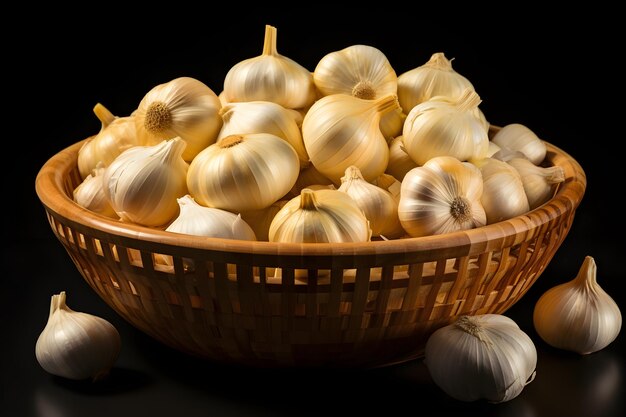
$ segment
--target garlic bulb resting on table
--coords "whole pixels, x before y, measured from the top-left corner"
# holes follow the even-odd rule
[[[541,338],[553,347],[573,351],[583,355],[592,353],[603,349],[616,339],[621,329],[622,319],[620,309],[613,299],[599,286],[596,279],[597,267],[593,258],[587,255],[575,279],[552,288],[543,294],[537,302],[533,316],[534,326]]]
[[[460,401],[472,401],[483,399],[495,403],[508,401],[518,396],[526,385],[534,379],[537,360],[537,352],[532,340],[518,326],[514,321],[505,316],[493,314],[472,316],[462,316],[454,323],[439,329],[432,334],[426,344],[424,362],[435,383],[450,396]]]
[[[73,192],[73,198],[76,203],[87,209],[105,216],[117,219],[118,217],[115,211],[111,206],[104,192],[102,179],[105,169],[101,161],[93,171],[93,174],[88,175],[81,184],[79,184]]]
[[[179,136],[187,144],[181,157],[189,163],[201,150],[214,143],[222,125],[222,121],[218,113],[221,107],[220,101],[216,94],[205,84],[193,78],[187,77],[180,77],[164,84],[159,85],[150,90],[141,101],[135,114],[135,121],[138,137],[146,144],[156,144]]]
[[[66,292],[52,296],[51,302],[50,313],[47,324],[37,340],[35,350],[37,361],[48,373],[70,379],[79,380],[91,378],[95,381],[106,376],[119,355],[121,347],[120,335],[112,324],[105,320],[96,316],[71,310],[66,304]]]
[[[398,210],[399,218],[404,229],[413,237],[433,235],[469,229],[486,224],[486,214],[480,201],[483,190],[482,176],[478,168],[469,163],[463,163],[452,157],[438,157],[430,160],[422,167],[414,168],[406,174],[401,186],[401,195]]]

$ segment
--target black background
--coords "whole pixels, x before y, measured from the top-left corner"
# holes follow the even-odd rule
[[[5,268],[3,294],[2,415],[72,416],[147,415],[313,415],[393,413],[403,410],[408,415],[554,416],[624,416],[623,394],[625,383],[623,334],[605,350],[585,357],[553,349],[540,340],[532,326],[532,309],[539,296],[549,288],[574,277],[585,255],[593,255],[598,265],[598,282],[623,307],[624,237],[623,172],[623,71],[616,59],[623,49],[616,44],[619,31],[611,10],[568,10],[549,17],[544,10],[509,4],[509,9],[470,13],[451,5],[435,10],[421,9],[413,13],[394,3],[373,8],[362,5],[344,8],[307,4],[307,8],[242,10],[246,7],[234,1],[215,13],[174,4],[164,8],[154,6],[138,16],[113,6],[98,11],[71,10],[81,17],[58,19],[66,11],[37,9],[37,21],[30,12],[15,16],[18,30],[4,31],[5,71],[4,157],[10,165],[4,183],[10,187],[5,207],[3,264]],[[240,60],[261,54],[265,23],[278,27],[278,51],[312,70],[323,55],[356,43],[373,45],[385,53],[399,75],[427,61],[432,53],[442,51],[453,60],[454,68],[471,80],[484,101],[481,107],[492,124],[522,123],[578,160],[587,173],[588,188],[569,235],[544,274],[518,304],[506,312],[531,336],[538,349],[537,378],[515,400],[499,405],[457,402],[446,396],[432,382],[421,361],[373,371],[263,371],[232,368],[191,358],[159,344],[124,322],[84,282],[46,223],[44,211],[33,190],[36,173],[46,160],[61,149],[98,131],[99,124],[90,109],[99,101],[118,115],[130,114],[150,87],[182,75],[198,78],[219,94],[227,70]],[[46,374],[35,361],[34,345],[47,320],[50,295],[66,289],[70,307],[97,315],[111,321],[122,334],[123,350],[109,380],[97,385],[69,382]]]

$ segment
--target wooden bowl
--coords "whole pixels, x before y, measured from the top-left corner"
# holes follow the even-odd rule
[[[579,164],[563,151],[549,144],[546,164],[562,166],[566,178],[550,201],[535,210],[509,220],[468,231],[426,237],[362,243],[328,244],[298,244],[240,241],[180,235],[116,221],[83,209],[72,201],[72,190],[81,182],[76,160],[82,141],[54,155],[40,170],[35,185],[52,229],[87,282],[108,305],[137,328],[175,349],[212,360],[256,366],[383,366],[419,357],[431,332],[465,314],[502,313],[519,300],[542,273],[567,235],[586,187],[585,175]],[[167,267],[155,261],[162,255],[173,255],[173,267]]]

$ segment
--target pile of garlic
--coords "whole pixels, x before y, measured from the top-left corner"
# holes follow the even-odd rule
[[[427,63],[398,76],[382,51],[367,45],[355,45],[323,56],[313,72],[277,52],[277,29],[266,25],[262,54],[234,65],[226,75],[223,90],[219,95],[200,81],[185,76],[150,89],[130,116],[118,118],[98,103],[94,110],[103,128],[79,150],[78,169],[85,182],[75,189],[74,200],[86,209],[127,222],[193,235],[291,242],[349,242],[424,236],[474,228],[522,214],[548,201],[564,177],[562,167],[541,167],[547,146],[528,128],[515,124],[504,127],[490,140],[488,123],[478,106],[482,102],[470,81],[452,69],[451,63],[443,53],[435,53]],[[188,208],[194,205],[229,212],[232,216],[180,208],[181,200]],[[236,222],[239,232],[226,233]]]

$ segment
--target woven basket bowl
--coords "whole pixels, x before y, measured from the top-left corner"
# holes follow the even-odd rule
[[[80,182],[76,157],[82,141],[54,155],[39,171],[36,181],[36,191],[45,208],[51,228],[86,281],[107,304],[135,327],[175,349],[212,360],[255,366],[348,366],[369,367],[389,365],[421,356],[430,333],[465,314],[502,313],[519,300],[542,273],[565,238],[587,185],[581,165],[563,151],[549,144],[546,165],[562,166],[566,178],[550,201],[525,215],[476,229],[444,235],[362,243],[328,244],[298,244],[240,241],[180,235],[116,221],[83,209],[72,201],[72,191]],[[161,265],[159,255],[173,255],[173,266]]]

